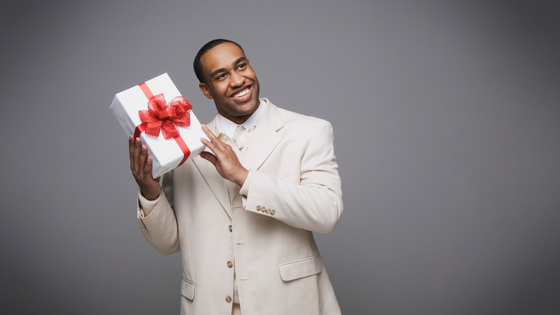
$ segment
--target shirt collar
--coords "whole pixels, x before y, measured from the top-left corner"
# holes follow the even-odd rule
[[[226,118],[218,113],[218,121],[223,133],[227,135],[228,137],[232,138],[235,131],[239,125]],[[246,130],[248,130],[256,125],[258,121],[264,110],[264,103],[260,100],[259,106],[247,120],[242,124]]]

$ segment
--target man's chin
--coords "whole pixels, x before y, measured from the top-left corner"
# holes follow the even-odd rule
[[[232,103],[243,112],[251,112],[251,113],[258,108],[260,101],[257,97],[253,97],[243,102],[238,102],[232,99]]]

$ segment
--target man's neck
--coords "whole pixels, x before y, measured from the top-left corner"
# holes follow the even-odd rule
[[[257,108],[245,121],[241,123],[237,123],[229,119],[218,113],[218,120],[222,129],[222,132],[226,134],[227,136],[231,138],[234,132],[238,125],[243,125],[247,130],[256,125],[264,110],[264,102],[259,100],[260,102]]]

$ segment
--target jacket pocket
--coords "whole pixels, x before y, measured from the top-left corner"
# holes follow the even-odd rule
[[[317,274],[321,272],[323,267],[322,260],[320,256],[313,256],[313,257],[302,259],[292,261],[280,264],[279,267],[280,273],[282,280],[286,281],[290,281],[301,278]]]
[[[194,294],[195,286],[193,282],[185,279],[182,280],[181,291],[181,295],[188,299],[192,301],[194,298]]]

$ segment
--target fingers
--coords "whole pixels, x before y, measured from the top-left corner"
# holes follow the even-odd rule
[[[147,173],[151,175],[152,162],[151,157],[148,159],[147,149],[145,145],[143,145],[139,137],[135,138],[131,135],[129,138],[129,149],[130,167],[134,177],[138,179],[144,179]]]
[[[212,152],[202,152],[200,156],[213,164],[220,175],[227,180],[242,186],[247,176],[248,172],[241,164],[235,152],[229,144],[225,143],[219,138],[214,135],[205,125],[202,125],[202,130],[210,140],[209,142],[206,138],[201,138],[201,142],[207,146]]]
[[[138,168],[137,169],[138,163],[138,159],[139,153],[138,149],[139,147],[137,142],[137,138],[134,138],[132,134],[129,138],[129,151],[130,163],[130,167],[134,174]]]
[[[152,173],[153,160],[151,156],[148,156],[148,151],[146,145],[143,145],[141,139],[132,135],[129,138],[129,148],[130,168],[143,196],[149,200],[155,200],[159,195],[161,188],[159,184],[159,178],[153,180]]]
[[[207,128],[208,127],[204,124],[201,125],[203,131],[208,137],[211,140],[209,141],[214,141],[214,139],[219,139]]]
[[[146,158],[146,163],[144,165],[144,169],[143,167],[144,174],[150,174],[151,177],[152,167],[152,161],[153,161],[151,156],[148,156],[147,160]]]
[[[202,125],[202,131],[209,137],[210,141],[204,138],[201,138],[201,142],[209,148],[214,154],[217,159],[221,160],[229,149],[233,154],[233,151],[229,144],[224,143],[221,139],[215,136],[206,126],[207,125]]]
[[[217,150],[223,149],[223,145],[224,147],[226,145],[218,138],[208,129],[206,125],[203,124],[202,127],[203,132],[207,135],[210,140],[209,142],[206,138],[201,138],[202,143],[204,144],[211,150],[215,153],[217,153]]]
[[[140,151],[140,155],[138,159],[139,165],[139,170],[143,169],[146,163],[147,159],[147,149],[146,145],[142,145],[140,142],[139,144],[141,147]]]
[[[139,151],[139,155],[137,158],[136,163],[136,176],[140,179],[146,181],[150,181],[148,180],[152,179],[151,174],[151,169],[152,165],[151,162],[152,158],[148,156],[147,149],[146,145],[141,145],[143,144],[139,141],[140,150]],[[149,172],[145,170],[147,170],[148,168]]]
[[[132,167],[134,164],[135,159],[134,158],[134,151],[135,147],[134,142],[134,136],[132,135],[131,134],[128,138],[128,156],[130,159],[130,169],[132,169]]]
[[[140,167],[142,163],[143,162],[139,160],[139,158],[141,150],[141,142],[136,137],[134,144],[133,152],[132,159],[133,157],[133,162],[132,167],[133,165],[133,171],[137,174]]]

